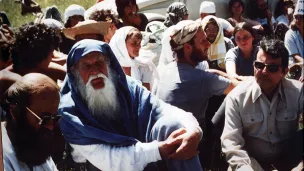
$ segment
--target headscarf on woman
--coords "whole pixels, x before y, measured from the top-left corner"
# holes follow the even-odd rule
[[[132,77],[140,81],[141,81],[139,67],[149,67],[149,68],[153,75],[153,77],[158,79],[159,77],[155,66],[151,60],[143,58],[144,57],[136,57],[133,59],[130,57],[127,49],[126,42],[127,35],[134,29],[137,29],[134,27],[130,26],[126,26],[117,30],[113,37],[112,38],[109,44],[112,50],[119,62],[122,67],[131,67],[131,77]],[[150,84],[151,82],[154,79],[151,79]]]

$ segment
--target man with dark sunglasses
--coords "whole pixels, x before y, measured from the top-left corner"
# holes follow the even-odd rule
[[[298,166],[303,167],[302,157],[303,134],[303,130],[299,130],[299,118],[303,113],[303,87],[302,83],[296,80],[285,79],[288,69],[288,52],[282,41],[271,39],[263,39],[260,44],[260,48],[257,54],[257,58],[253,65],[255,79],[251,79],[237,87],[226,97],[225,122],[225,126],[221,137],[222,143],[222,149],[230,166],[234,170],[257,170],[261,167],[265,170],[290,170]]]
[[[57,146],[58,140],[56,137],[61,134],[58,124],[60,117],[57,113],[59,102],[59,89],[55,82],[50,78],[44,75],[36,73],[26,75],[19,81],[13,84],[6,92],[1,105],[5,114],[5,120],[7,121],[1,123],[2,133],[4,170],[21,170],[19,171],[27,170],[38,171],[43,170],[52,171],[57,170],[56,166],[51,157],[51,155]]]

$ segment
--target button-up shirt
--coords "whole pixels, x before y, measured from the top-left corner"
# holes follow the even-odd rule
[[[226,156],[228,162],[233,169],[237,169],[244,166],[248,167],[251,163],[249,156],[264,161],[270,161],[280,154],[282,150],[282,145],[281,141],[287,138],[297,131],[299,115],[303,110],[303,85],[298,81],[294,80],[284,79],[279,83],[278,87],[270,102],[264,93],[262,93],[260,86],[256,82],[254,78],[237,87],[227,96],[225,114],[225,125],[221,139],[222,141],[222,149]]]

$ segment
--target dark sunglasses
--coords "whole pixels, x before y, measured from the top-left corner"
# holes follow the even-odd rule
[[[261,62],[255,61],[254,60],[254,64],[253,64],[255,68],[263,70],[266,66],[267,71],[271,72],[269,73],[274,73],[278,71],[280,67],[279,65],[275,64],[265,64]]]
[[[40,117],[30,109],[27,106],[26,109],[39,120],[39,125],[42,126],[49,124],[52,119],[54,125],[58,123],[61,117],[61,115],[54,115],[47,113],[43,113],[44,115],[42,118]]]

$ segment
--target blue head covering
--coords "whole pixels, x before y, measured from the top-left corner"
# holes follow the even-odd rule
[[[68,55],[67,62],[67,75],[61,93],[61,97],[58,111],[62,116],[60,123],[63,135],[69,143],[82,145],[93,144],[97,144],[101,143],[105,144],[128,145],[136,143],[140,138],[136,136],[138,131],[136,122],[138,116],[134,114],[131,94],[128,85],[126,77],[122,69],[108,44],[100,41],[87,39],[78,42],[74,45]],[[118,76],[115,85],[120,106],[121,116],[123,116],[124,125],[127,135],[118,134],[108,120],[98,121],[91,116],[89,110],[77,91],[75,78],[71,72],[71,67],[75,65],[82,57],[90,53],[91,52],[98,52],[102,53],[109,58],[110,64],[110,68],[115,71]]]

